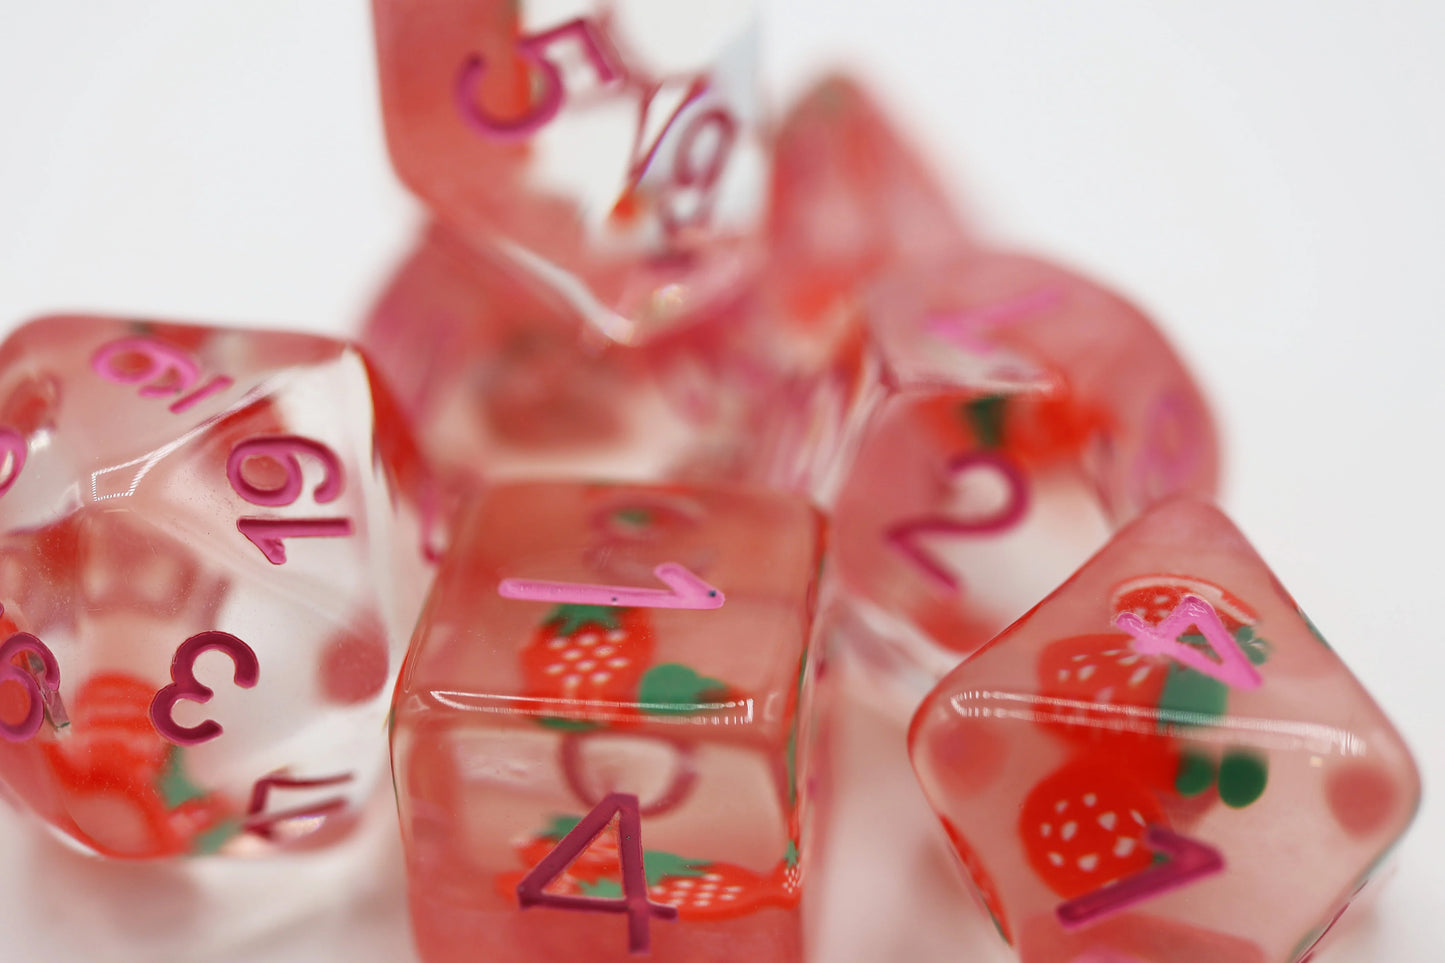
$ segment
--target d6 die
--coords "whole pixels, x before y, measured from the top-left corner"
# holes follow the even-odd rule
[[[851,635],[913,701],[955,663],[1031,605],[1106,540],[1112,528],[1171,491],[1212,492],[1218,468],[1212,421],[1188,373],[1150,322],[1123,299],[1055,265],[1018,255],[988,253],[971,256],[921,278],[899,279],[875,291],[869,317],[882,368],[882,397],[864,428],[835,505],[838,572],[853,601]]]
[[[397,691],[392,758],[406,846],[414,935],[427,961],[561,959],[624,960],[641,951],[661,960],[800,959],[799,904],[806,828],[813,596],[822,536],[821,518],[799,499],[722,490],[558,483],[497,486],[466,516],[427,605]]]
[[[1058,590],[945,678],[917,711],[909,748],[920,780],[980,893],[1026,963],[1117,957],[1151,963],[1220,959],[1288,963],[1301,959],[1369,877],[1408,825],[1420,798],[1418,773],[1398,734],[1235,528],[1214,507],[1179,498],[1165,503],[1132,524]]]
[[[415,505],[421,474],[409,439],[359,354],[342,343],[319,337],[84,317],[55,317],[19,328],[0,348],[0,419],[7,471],[0,497],[0,598],[7,621],[0,630],[0,782],[62,837],[98,853],[129,858],[204,852],[246,853],[347,824],[383,769],[386,700],[426,583]]]
[[[423,4],[400,0],[374,0],[384,115],[392,158],[399,175],[453,227],[476,243],[492,244],[523,266],[555,279],[594,315],[644,330],[666,327],[712,303],[752,270],[765,167],[754,76],[756,39],[751,4],[720,0],[684,5],[644,0],[605,5],[585,0],[445,0]]]

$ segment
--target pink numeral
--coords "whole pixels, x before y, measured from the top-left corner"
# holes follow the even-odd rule
[[[26,462],[28,451],[28,444],[24,436],[13,428],[0,426],[0,497],[8,492],[19,476]]]
[[[676,907],[653,902],[648,898],[643,851],[641,843],[641,819],[637,796],[613,792],[600,801],[517,885],[518,902],[523,910],[538,906],[553,906],[561,909],[628,914],[629,952],[642,955],[650,951],[650,922],[652,916],[667,920],[676,920]],[[623,888],[623,897],[600,897],[548,894],[544,889],[571,865],[610,824],[615,813],[618,818],[618,837]]]
[[[1167,857],[1166,861],[1059,905],[1056,909],[1056,916],[1063,927],[1070,930],[1082,927],[1215,873],[1223,871],[1224,861],[1219,851],[1204,843],[1181,836],[1160,826],[1149,826],[1143,840],[1148,848]]]
[[[491,115],[478,106],[476,94],[488,66],[480,54],[467,59],[458,74],[454,88],[454,103],[463,120],[476,132],[489,139],[507,140],[524,138],[551,121],[563,107],[566,92],[561,70],[547,54],[547,47],[570,37],[578,43],[602,85],[610,84],[622,77],[623,69],[614,62],[614,56],[599,27],[587,18],[577,18],[554,28],[520,39],[516,46],[517,52],[526,63],[540,72],[540,88],[531,109],[516,118],[499,118]]]
[[[207,741],[222,734],[223,728],[213,720],[205,720],[193,727],[183,727],[172,718],[175,704],[184,699],[201,703],[209,702],[215,691],[199,682],[194,675],[194,662],[204,651],[215,650],[224,652],[234,664],[233,681],[238,687],[250,689],[257,684],[259,677],[259,662],[253,650],[243,641],[231,634],[214,630],[199,633],[185,640],[177,649],[171,665],[172,683],[159,690],[151,704],[149,713],[153,726],[166,739],[178,745],[193,745]]]
[[[237,520],[237,529],[260,550],[265,557],[274,565],[286,564],[287,558],[285,546],[282,540],[289,537],[348,537],[354,532],[350,518],[326,518],[274,519],[251,517],[244,517]]]
[[[259,780],[254,784],[248,807],[244,828],[266,838],[273,838],[275,824],[295,819],[325,815],[344,809],[347,804],[345,797],[330,797],[312,805],[263,815],[271,790],[306,790],[323,788],[343,784],[353,780],[355,774],[349,773],[333,776],[304,779],[297,779],[274,773]]]
[[[998,452],[982,451],[967,453],[954,458],[947,466],[949,476],[953,479],[972,471],[993,471],[1003,478],[1009,490],[1005,502],[993,511],[972,519],[960,519],[943,515],[918,516],[893,524],[885,533],[885,540],[948,590],[958,592],[961,587],[957,577],[917,540],[921,535],[982,535],[1003,532],[1017,524],[1026,513],[1029,503],[1029,491],[1026,479],[1010,459]]]
[[[312,493],[316,503],[327,503],[339,497],[344,488],[344,475],[338,456],[324,444],[294,434],[252,438],[236,444],[228,455],[226,470],[228,478],[233,488],[241,497],[254,504],[269,506],[286,506],[295,502],[302,492],[303,480],[298,454],[305,454],[320,461],[326,474]],[[286,479],[279,487],[268,489],[255,486],[243,477],[243,463],[250,457],[270,457],[279,462],[285,470]]]
[[[324,470],[323,480],[313,489],[312,498],[319,504],[331,502],[343,493],[345,478],[339,458],[330,448],[314,440],[294,435],[277,435],[249,439],[236,444],[228,455],[226,470],[232,488],[243,498],[253,504],[282,507],[291,505],[300,497],[303,487],[302,471],[298,456],[303,454],[320,462]],[[237,529],[258,548],[271,564],[282,565],[287,559],[283,538],[290,537],[345,537],[354,533],[350,518],[315,518],[287,519],[243,517],[237,520]],[[275,488],[262,488],[244,478],[243,467],[248,458],[269,457],[284,467],[285,479]]]
[[[139,392],[142,397],[157,398],[179,394],[191,388],[200,377],[200,365],[188,352],[160,341],[143,337],[131,337],[109,342],[97,350],[90,360],[93,370],[108,381],[121,384],[142,383]],[[208,397],[225,390],[234,384],[233,379],[219,374],[190,394],[177,399],[168,406],[171,412],[181,413]],[[116,364],[119,358],[137,358],[145,360],[145,367],[129,370]]]
[[[715,188],[725,169],[738,135],[738,124],[732,113],[722,107],[713,107],[692,118],[681,131],[669,180],[669,191],[658,211],[665,234],[671,238],[688,226],[702,226],[710,217]],[[639,106],[639,114],[632,152],[634,158],[623,193],[624,197],[638,190],[641,181],[648,172],[668,135],[683,113],[709,90],[706,80],[698,79],[690,87],[648,147],[643,150],[648,115],[661,89],[656,84],[645,92]],[[678,217],[671,200],[675,194],[688,189],[699,191],[701,198],[690,217]],[[711,149],[700,161],[695,147],[710,129],[713,134]]]
[[[1212,604],[1197,596],[1188,595],[1181,600],[1166,618],[1151,626],[1133,612],[1121,612],[1114,618],[1114,625],[1133,636],[1133,649],[1144,654],[1165,655],[1186,666],[1236,688],[1248,690],[1257,688],[1263,683],[1260,675],[1220,620]],[[1199,649],[1177,639],[1191,626],[1196,627],[1209,643],[1219,660],[1212,659]]]
[[[47,703],[56,702],[60,680],[60,670],[54,653],[35,636],[27,632],[19,632],[10,636],[0,647],[0,681],[13,678],[27,690],[28,702],[26,716],[19,724],[11,724],[0,719],[0,736],[11,742],[27,741],[38,732],[43,722]],[[28,667],[16,664],[15,659],[21,655],[38,657],[42,667],[39,677]]]
[[[1004,301],[933,318],[926,325],[929,332],[976,353],[988,354],[993,348],[983,335],[983,331],[1019,322],[1054,307],[1063,301],[1064,293],[1060,287],[1052,286],[1038,289]]]
[[[686,609],[718,609],[726,602],[724,594],[680,564],[669,562],[656,567],[653,574],[669,588],[665,590],[510,578],[504,579],[498,584],[498,595],[513,599],[608,606]]]

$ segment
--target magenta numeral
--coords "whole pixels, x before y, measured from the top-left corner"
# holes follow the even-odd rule
[[[1133,612],[1121,612],[1114,619],[1114,625],[1133,636],[1132,647],[1142,654],[1164,655],[1194,670],[1217,679],[1232,687],[1247,690],[1258,688],[1262,683],[1262,678],[1222,622],[1211,604],[1198,596],[1188,595],[1181,600],[1166,618],[1152,626]],[[1192,626],[1198,629],[1218,657],[1217,661],[1199,649],[1179,640],[1179,636]]]
[[[206,398],[223,391],[232,386],[235,382],[229,376],[219,375],[212,378],[203,386],[169,405],[169,410],[174,413],[182,413]]]
[[[244,826],[246,830],[269,839],[273,837],[275,824],[289,820],[327,815],[344,809],[348,803],[344,797],[333,796],[311,805],[268,814],[264,811],[272,790],[315,790],[343,784],[354,780],[354,774],[348,773],[334,776],[311,778],[291,778],[278,773],[273,773],[257,781],[253,786]]]
[[[200,375],[200,366],[186,351],[150,338],[132,337],[109,342],[97,350],[91,360],[93,370],[107,380],[121,384],[141,384],[140,394],[145,397],[161,397],[182,392],[190,388]],[[118,359],[144,358],[145,366],[130,370],[117,365]]]
[[[517,54],[539,74],[540,82],[535,89],[535,100],[529,110],[514,118],[498,118],[484,111],[477,103],[477,92],[487,69],[486,60],[478,54],[468,58],[459,71],[454,88],[455,106],[464,121],[475,131],[487,139],[506,140],[525,138],[548,123],[559,113],[565,102],[566,90],[561,71],[546,51],[552,44],[571,38],[578,44],[602,85],[612,84],[623,76],[623,69],[618,65],[599,27],[589,18],[578,18],[553,28],[521,39],[516,43]]]
[[[24,436],[14,429],[6,426],[0,426],[0,497],[8,492],[19,476],[26,462],[28,451],[28,444]]]
[[[27,632],[19,632],[10,636],[0,647],[0,680],[13,679],[26,688],[28,699],[26,716],[20,723],[12,724],[0,719],[0,735],[9,741],[16,742],[28,740],[38,732],[44,722],[46,704],[59,700],[57,695],[60,682],[60,671],[57,660],[51,650],[35,636]],[[39,659],[41,666],[38,677],[28,663],[31,656]],[[27,665],[17,664],[15,660],[23,655]]]
[[[650,589],[568,582],[505,578],[498,584],[498,594],[511,599],[608,606],[684,609],[717,609],[725,603],[725,595],[681,564],[670,562],[656,566],[653,574],[669,588],[665,589]]]
[[[265,557],[274,565],[286,564],[287,556],[283,539],[291,537],[344,537],[353,534],[353,526],[350,518],[324,518],[278,519],[251,517],[244,517],[237,520],[237,529],[260,550]]]
[[[957,576],[918,540],[922,535],[981,535],[1001,533],[1013,527],[1024,517],[1029,505],[1029,489],[1026,479],[1010,459],[998,452],[970,452],[954,458],[947,466],[948,476],[954,480],[971,472],[994,472],[1004,480],[1007,490],[1005,500],[998,508],[974,518],[963,519],[940,514],[913,517],[890,526],[885,533],[885,540],[912,561],[925,573],[950,591],[958,592],[961,587]]]
[[[302,492],[303,484],[302,469],[297,455],[304,455],[316,459],[324,468],[324,478],[313,491],[313,498],[319,504],[329,503],[341,495],[344,487],[344,475],[338,456],[326,445],[308,438],[292,435],[278,435],[253,438],[237,443],[228,455],[226,470],[231,486],[244,499],[254,504],[269,506],[286,506],[295,502]],[[282,465],[286,476],[282,484],[274,488],[261,488],[247,481],[242,473],[246,459],[267,456]]]
[[[1204,843],[1184,837],[1160,826],[1149,826],[1143,840],[1149,849],[1166,857],[1165,861],[1093,891],[1060,904],[1056,909],[1056,917],[1065,929],[1076,929],[1123,911],[1143,901],[1151,899],[1223,870],[1224,862],[1218,850]]]
[[[172,683],[158,691],[151,704],[149,713],[153,726],[166,740],[179,745],[193,745],[213,739],[222,734],[223,728],[215,721],[207,719],[195,726],[185,728],[174,720],[173,713],[176,703],[182,700],[207,703],[215,691],[195,679],[194,664],[202,653],[213,650],[222,652],[230,658],[234,666],[233,683],[239,687],[249,689],[257,684],[259,677],[259,662],[252,648],[234,635],[212,629],[191,636],[178,647],[171,665]]]
[[[634,954],[647,954],[651,947],[650,921],[653,916],[666,920],[675,920],[678,914],[675,907],[651,901],[648,896],[641,836],[641,819],[638,798],[632,794],[612,793],[602,799],[517,885],[517,897],[522,910],[546,905],[561,909],[628,914],[628,950]],[[615,814],[618,819],[618,839],[622,876],[623,897],[596,897],[547,893],[544,888],[560,876],[606,830]]]
[[[659,211],[663,229],[670,238],[688,226],[704,224],[710,216],[715,187],[722,176],[738,136],[738,122],[726,108],[718,106],[703,111],[682,126],[668,179],[668,190]],[[639,116],[632,150],[633,158],[623,196],[640,189],[640,184],[651,168],[663,144],[684,113],[706,94],[709,88],[705,78],[693,82],[647,148],[643,147],[648,115],[662,87],[654,85],[645,92],[639,105]],[[687,189],[699,191],[701,198],[688,218],[679,217],[674,210],[673,195]],[[699,159],[697,145],[710,130],[712,139],[710,149]]]

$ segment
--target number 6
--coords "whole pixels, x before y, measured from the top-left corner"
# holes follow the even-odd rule
[[[26,632],[17,632],[0,647],[0,679],[13,678],[27,689],[28,707],[25,719],[14,726],[0,719],[0,736],[11,742],[26,741],[39,731],[44,719],[44,688],[54,692],[58,690],[60,682],[60,670],[54,654],[35,636]],[[39,677],[15,664],[13,659],[22,653],[31,653],[41,660],[44,668]]]

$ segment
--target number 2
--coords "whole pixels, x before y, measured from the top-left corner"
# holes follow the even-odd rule
[[[678,915],[675,907],[653,902],[648,897],[641,837],[641,821],[639,799],[633,794],[611,793],[602,799],[517,885],[518,902],[523,910],[539,906],[553,906],[562,909],[628,914],[629,952],[643,955],[650,951],[650,917],[674,921]],[[618,817],[618,834],[623,890],[623,897],[598,897],[546,893],[544,888],[565,871],[609,825],[615,813]]]
[[[224,652],[234,664],[233,681],[238,687],[250,689],[257,684],[259,677],[259,662],[251,647],[235,636],[218,630],[209,630],[189,637],[179,646],[173,658],[171,669],[172,683],[159,690],[151,703],[149,714],[155,729],[167,740],[178,745],[194,745],[213,739],[222,734],[223,728],[213,720],[208,719],[193,727],[183,727],[173,719],[175,704],[183,699],[202,703],[209,702],[215,691],[200,682],[194,676],[195,661],[204,651],[215,650]]]

